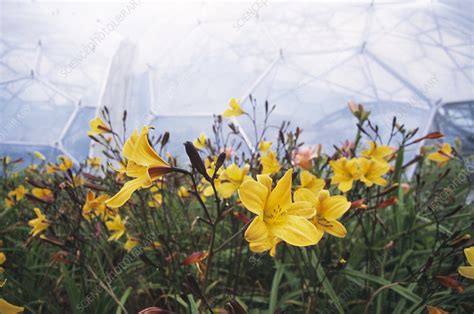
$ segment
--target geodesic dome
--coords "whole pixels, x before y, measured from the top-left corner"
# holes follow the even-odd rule
[[[66,154],[78,161],[90,153],[90,142],[86,135],[89,121],[102,106],[109,106],[114,120],[120,121],[124,108],[129,112],[129,130],[144,124],[152,124],[160,131],[171,131],[171,153],[182,153],[182,142],[195,138],[202,131],[210,132],[212,114],[223,112],[230,97],[240,98],[244,109],[248,109],[248,97],[251,93],[262,107],[265,100],[277,105],[273,120],[277,126],[283,118],[303,128],[303,138],[306,143],[321,143],[328,149],[355,134],[354,121],[346,106],[349,99],[367,105],[377,123],[390,125],[394,114],[409,127],[420,127],[423,132],[442,124],[440,116],[447,117],[444,103],[462,103],[471,114],[461,128],[448,128],[454,137],[462,128],[465,140],[472,141],[473,71],[473,54],[472,31],[474,24],[473,6],[465,1],[354,1],[272,2],[263,0],[252,2],[226,3],[170,3],[129,1],[110,4],[44,2],[2,3],[0,71],[0,153],[16,156],[37,149],[53,158],[58,154]],[[250,126],[240,117],[236,122],[248,133]]]

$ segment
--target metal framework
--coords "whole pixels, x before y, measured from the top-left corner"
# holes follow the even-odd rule
[[[425,131],[442,124],[460,132],[449,113],[438,119],[441,108],[455,107],[450,104],[459,99],[474,99],[473,51],[472,35],[474,16],[465,13],[471,9],[468,2],[426,1],[360,1],[352,3],[274,3],[255,9],[251,3],[239,3],[223,7],[216,3],[180,5],[164,5],[145,2],[128,16],[116,30],[66,77],[59,77],[58,73],[78,51],[90,43],[90,28],[81,32],[81,21],[92,13],[86,4],[72,13],[67,4],[58,4],[53,8],[38,2],[18,4],[2,3],[4,25],[0,34],[0,154],[36,146],[53,148],[77,161],[94,152],[87,141],[71,142],[69,136],[72,130],[86,134],[88,117],[105,105],[112,109],[114,120],[119,120],[125,108],[131,118],[129,130],[142,124],[155,124],[160,129],[160,119],[167,119],[179,130],[182,137],[196,136],[200,125],[192,121],[224,111],[228,98],[239,96],[245,110],[250,93],[261,102],[267,100],[278,105],[274,119],[289,119],[304,129],[304,140],[309,143],[337,143],[345,139],[352,124],[350,116],[342,113],[348,100],[369,104],[377,115],[389,119],[395,114],[409,126],[421,126]],[[36,121],[47,109],[53,112],[51,121]],[[19,26],[18,20],[23,15],[35,20]],[[245,134],[246,124],[239,118],[233,120]],[[69,18],[78,19],[72,34]],[[172,144],[178,147],[183,139],[178,136]],[[31,141],[25,132],[34,132],[37,136]],[[255,140],[249,135],[244,134],[249,145]],[[76,42],[69,40],[74,34],[81,34]],[[61,33],[65,18],[69,27]],[[117,4],[117,11],[125,4]],[[58,40],[62,45],[51,45]]]

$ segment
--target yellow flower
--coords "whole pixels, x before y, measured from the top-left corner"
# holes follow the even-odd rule
[[[63,155],[62,155],[58,157],[61,161],[62,162],[58,164],[58,168],[63,171],[67,171],[67,170],[72,168],[73,167],[73,163],[71,159]]]
[[[127,240],[124,245],[124,249],[128,252],[129,252],[139,244],[139,241],[135,238],[128,236],[127,235]]]
[[[0,313],[3,314],[13,314],[20,313],[24,311],[24,308],[22,307],[16,306],[10,303],[4,299],[2,298],[0,298]]]
[[[50,164],[46,166],[46,173],[48,174],[52,174],[56,172],[57,170],[57,168],[53,165]]]
[[[263,153],[269,152],[268,151],[271,147],[272,146],[272,142],[270,141],[261,141],[258,146],[258,149]]]
[[[342,191],[342,192],[346,192],[351,189],[354,181],[360,179],[361,174],[360,173],[357,159],[352,159],[348,160],[345,158],[341,158],[334,161],[330,161],[329,163],[334,173],[333,177],[331,179],[331,184],[338,184],[338,189]]]
[[[103,221],[110,217],[114,216],[114,212],[106,208],[105,201],[110,197],[107,195],[101,195],[96,198],[94,192],[88,191],[86,198],[86,201],[83,207],[83,214],[84,218],[90,222],[90,219],[95,216],[100,217]]]
[[[88,160],[87,162],[91,167],[98,168],[101,166],[101,158],[99,157],[94,157],[89,159]]]
[[[15,198],[15,199],[17,202],[22,200],[28,191],[23,185],[19,185],[17,188],[12,191],[11,190],[8,194],[8,197],[11,199]]]
[[[180,186],[180,188],[178,190],[178,196],[181,198],[185,198],[189,197],[190,194],[188,188],[184,186]]]
[[[27,170],[35,172],[38,168],[38,165],[36,164],[30,164],[27,168]]]
[[[228,109],[224,111],[223,116],[225,117],[241,116],[244,112],[241,108],[238,100],[234,98],[231,98],[229,102],[229,107]]]
[[[367,159],[373,158],[377,160],[382,162],[386,161],[386,159],[392,155],[394,150],[390,147],[386,145],[378,145],[373,141],[369,141],[369,148],[362,151],[361,154],[364,157],[369,158]]]
[[[239,196],[244,206],[250,211],[257,215],[250,224],[245,233],[245,238],[249,243],[255,243],[249,247],[262,252],[274,248],[277,241],[275,237],[295,246],[306,246],[316,244],[318,240],[318,232],[316,228],[308,219],[315,215],[315,210],[309,202],[298,202],[292,203],[291,195],[292,179],[292,170],[290,169],[285,174],[272,191],[272,179],[267,175],[258,175],[257,181],[249,180],[243,183],[239,190]]]
[[[471,246],[471,247],[464,249],[464,253],[468,262],[471,266],[460,266],[458,269],[459,274],[465,277],[470,279],[474,279],[474,246]]]
[[[446,165],[452,157],[452,149],[449,143],[444,143],[442,147],[437,152],[431,153],[427,156],[428,159],[437,162],[439,167],[442,167]]]
[[[203,178],[198,186],[198,191],[199,191],[202,198],[205,199],[206,197],[210,197],[214,195],[214,193],[213,189],[211,185],[207,180]],[[204,160],[206,171],[209,177],[213,177],[216,168],[215,166],[217,159],[217,155],[212,157],[207,158]],[[214,181],[216,188],[216,190],[220,183],[220,181],[219,176],[224,172],[223,168],[222,167],[217,170],[216,177]]]
[[[108,133],[112,131],[106,126],[106,124],[99,116],[95,118],[91,120],[90,120],[89,124],[90,128],[90,131],[88,131],[88,136],[94,136],[99,134]]]
[[[248,173],[250,169],[250,165],[246,164],[241,170],[236,164],[232,164],[224,170],[219,177],[219,183],[217,189],[219,193],[223,198],[227,198],[231,197],[234,193],[240,186],[244,181],[251,179]]]
[[[117,240],[118,240],[125,234],[126,228],[121,219],[120,215],[116,215],[112,221],[107,221],[106,224],[107,229],[112,233],[110,237],[109,236],[108,241]]]
[[[134,178],[134,179],[125,183],[121,190],[114,196],[106,201],[106,205],[111,208],[117,208],[123,205],[137,189],[150,187],[155,180],[172,171],[172,169],[169,164],[162,159],[150,145],[148,139],[148,127],[144,126],[138,136],[136,129],[132,134],[123,147],[123,156],[128,159],[126,170],[126,175]]]
[[[429,314],[449,314],[449,312],[447,312],[437,307],[428,305],[426,306],[428,313]]]
[[[386,161],[381,162],[375,159],[360,158],[359,161],[360,172],[361,176],[360,180],[366,184],[366,186],[370,187],[375,184],[382,186],[386,186],[388,182],[381,177],[385,174],[390,170],[390,166]]]
[[[317,241],[320,240],[325,232],[338,237],[345,237],[347,232],[345,228],[337,219],[343,216],[346,211],[351,207],[351,203],[342,195],[331,196],[328,190],[322,190],[316,195],[308,189],[298,189],[295,193],[294,197],[296,202],[301,202],[305,201],[311,203],[314,207],[316,211],[316,214],[312,220],[313,224],[316,226],[317,232]]]
[[[6,255],[2,252],[0,252],[0,272],[1,274],[4,270],[1,266],[5,263],[6,259]]]
[[[33,154],[36,158],[43,161],[46,160],[45,156],[40,152],[38,151],[34,151]]]
[[[281,166],[274,151],[270,151],[265,155],[261,156],[261,163],[263,167],[262,170],[262,174],[273,174],[278,172],[281,168]]]
[[[14,203],[10,198],[5,198],[4,200],[4,204],[6,209],[11,209],[13,207]]]
[[[276,254],[276,248],[277,246],[282,240],[274,236],[270,236],[268,237],[262,241],[258,242],[249,242],[249,247],[252,252],[258,253],[262,253],[270,250],[270,256],[274,257]]]
[[[39,208],[34,208],[34,211],[37,217],[37,218],[33,219],[28,222],[28,225],[33,228],[29,233],[34,235],[32,236],[36,236],[39,234],[49,227],[50,223],[47,219],[45,215],[43,214]]]
[[[203,149],[207,147],[207,138],[204,132],[202,132],[198,138],[193,141],[193,145],[198,149]]]
[[[299,189],[301,188],[305,188],[316,194],[325,187],[325,180],[318,178],[314,175],[309,172],[310,171],[303,170],[300,175],[301,185],[300,184]]]
[[[32,195],[39,199],[40,199],[46,202],[50,202],[50,203],[54,201],[54,195],[52,191],[46,188],[33,188],[32,191]]]
[[[152,200],[148,202],[148,206],[153,208],[157,208],[161,206],[163,202],[163,197],[161,193],[157,193],[152,196]]]

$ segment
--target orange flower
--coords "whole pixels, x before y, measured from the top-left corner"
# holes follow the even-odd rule
[[[320,143],[318,145],[310,147],[301,147],[297,149],[293,152],[292,161],[295,166],[298,166],[304,169],[308,170],[311,168],[312,160],[313,159],[319,156],[321,148],[321,147]]]

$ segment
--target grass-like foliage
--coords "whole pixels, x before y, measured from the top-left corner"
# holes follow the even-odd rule
[[[349,106],[357,121],[355,138],[322,152],[320,146],[308,146],[301,142],[302,130],[284,122],[279,127],[272,124],[271,114],[274,109],[267,102],[260,109],[253,98],[248,112],[233,98],[223,115],[216,115],[212,134],[202,134],[186,143],[178,160],[166,152],[173,130],[164,133],[147,126],[125,135],[126,113],[122,125],[112,125],[107,108],[91,124],[89,136],[103,152],[75,166],[65,155],[54,161],[46,160],[41,153],[32,152],[31,160],[13,160],[7,156],[1,158],[0,209],[0,312],[67,313],[209,313],[445,313],[473,313],[474,250],[471,236],[473,232],[473,206],[467,203],[474,163],[466,156],[462,157],[460,145],[440,144],[441,133],[418,134],[418,130],[408,130],[394,118],[390,130],[381,130],[370,120],[370,112],[352,102]],[[248,119],[253,128],[247,137],[234,121]]]

